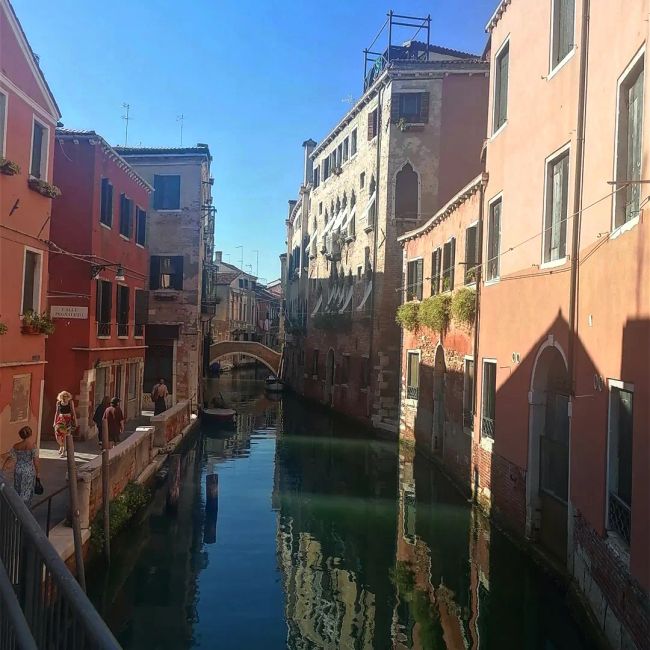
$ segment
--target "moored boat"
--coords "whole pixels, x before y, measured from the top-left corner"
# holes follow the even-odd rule
[[[236,414],[236,410],[225,408],[204,408],[200,410],[200,418],[202,423],[219,425],[223,426],[234,423]]]
[[[281,392],[284,390],[284,386],[283,382],[273,375],[270,375],[266,380],[265,390],[269,392]]]

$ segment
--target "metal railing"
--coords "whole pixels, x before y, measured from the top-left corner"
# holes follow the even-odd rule
[[[465,428],[473,430],[474,422],[474,412],[470,409],[463,409],[463,424]]]
[[[109,337],[111,334],[111,323],[107,323],[97,322],[97,336],[102,337]]]
[[[629,547],[631,536],[631,510],[630,506],[614,493],[610,491],[609,496],[608,518],[609,522],[609,528],[615,531]]]
[[[0,473],[0,647],[4,650],[19,648],[46,648],[50,650],[71,650],[92,649],[119,650],[120,646],[49,541],[25,505],[4,476]]]
[[[135,323],[134,326],[134,337],[138,338],[139,337],[143,337],[144,335],[144,325],[140,323]]]
[[[417,400],[419,396],[419,387],[407,386],[407,399],[412,399]]]
[[[483,437],[487,437],[493,440],[495,436],[495,426],[494,419],[483,416],[481,422],[481,434]]]
[[[117,323],[117,333],[118,337],[128,337],[129,327],[128,323]]]
[[[67,484],[53,492],[46,497],[33,503],[30,507],[30,511],[33,513],[36,509],[45,504],[47,505],[47,509],[45,529],[45,534],[49,539],[49,533],[51,529],[52,501],[61,494],[69,490],[69,486]]]

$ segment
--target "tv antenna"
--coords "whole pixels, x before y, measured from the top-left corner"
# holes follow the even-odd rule
[[[176,117],[176,121],[180,123],[180,145],[182,148],[183,140],[183,132],[184,116],[185,115],[181,114]]]
[[[124,146],[126,147],[128,143],[128,133],[129,121],[133,119],[130,115],[130,104],[126,103],[123,103],[122,106],[125,110],[125,113],[121,117],[125,122],[125,137]]]

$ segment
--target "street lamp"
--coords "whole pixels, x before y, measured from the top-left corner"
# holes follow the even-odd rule
[[[110,264],[98,265],[93,264],[91,267],[91,275],[92,279],[97,279],[102,271],[112,267],[116,268],[115,280],[119,282],[125,281],[125,276],[123,266],[120,264]]]

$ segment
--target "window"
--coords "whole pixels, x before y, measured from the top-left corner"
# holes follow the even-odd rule
[[[417,351],[409,351],[407,354],[407,399],[417,400],[419,395],[419,373],[420,353]]]
[[[329,157],[326,157],[323,161],[322,165],[323,167],[323,181],[327,180],[330,174],[330,161]]]
[[[370,381],[370,358],[365,356],[361,358],[361,378],[360,385],[361,389],[365,389],[369,387]]]
[[[112,227],[113,209],[113,187],[108,178],[101,178],[101,185],[100,208],[100,222],[109,227]]]
[[[350,157],[354,156],[357,152],[357,130],[356,128],[352,131],[351,135],[350,146]]]
[[[409,92],[407,93],[394,93],[391,99],[391,122],[396,124],[402,121],[408,123],[427,123],[429,110],[429,92]]]
[[[154,209],[159,210],[176,210],[180,209],[180,175],[154,175]]]
[[[423,260],[421,259],[407,262],[407,276],[406,299],[411,300],[415,299],[422,300],[423,294]]]
[[[484,360],[483,365],[482,407],[481,430],[481,436],[494,439],[495,435],[495,414],[496,392],[496,361],[492,360]]]
[[[417,220],[419,216],[419,189],[418,174],[414,170],[410,163],[406,163],[402,169],[396,174],[395,189],[395,219],[402,219]]]
[[[129,289],[127,286],[119,285],[117,287],[117,333],[119,337],[128,337],[129,307]]]
[[[153,290],[162,289],[183,290],[183,256],[151,256],[150,269],[150,288]]]
[[[476,282],[478,262],[478,227],[476,224],[466,228],[465,239],[465,262],[464,281],[466,285]]]
[[[566,151],[559,156],[547,163],[546,176],[546,195],[544,237],[544,256],[543,261],[546,263],[561,259],[566,256],[566,247],[568,192],[569,160],[569,152]]]
[[[41,270],[42,257],[40,253],[30,250],[25,250],[24,262],[23,285],[23,293],[21,314],[24,314],[31,311],[36,312],[40,311],[40,292]]]
[[[131,237],[132,221],[132,214],[133,202],[124,194],[120,194],[120,216],[119,231],[122,236],[129,238]]]
[[[337,149],[336,150],[336,167],[341,167],[341,166],[343,162],[343,144],[339,144]]]
[[[147,213],[143,210],[136,206],[136,232],[135,239],[136,243],[140,245],[145,246],[146,242],[146,223]]]
[[[350,354],[343,354],[341,361],[340,374],[340,378],[339,383],[342,384],[347,385],[349,381],[350,363]]]
[[[319,202],[319,215],[321,215],[323,211],[323,203],[321,202]]]
[[[372,140],[376,136],[378,132],[378,110],[377,108],[372,111],[368,113],[368,132],[367,137],[368,141]]]
[[[111,333],[112,303],[112,283],[102,280],[96,280],[96,309],[97,335],[100,337],[109,337]]]
[[[319,186],[320,182],[320,169],[318,166],[314,168],[313,173],[313,187],[316,188]]]
[[[488,281],[494,280],[499,278],[500,268],[500,228],[502,201],[503,200],[499,199],[490,204],[488,230],[487,271],[486,275]]]
[[[360,187],[362,190],[365,186],[365,172],[361,172],[360,177]]]
[[[127,365],[128,371],[128,380],[127,395],[129,400],[136,399],[136,391],[138,372],[138,363],[131,363]]]
[[[552,63],[551,68],[555,68],[569,53],[573,47],[574,31],[575,0],[554,0],[553,5],[552,48]]]
[[[463,426],[468,429],[473,429],[473,423],[474,419],[473,415],[474,411],[474,358],[464,358],[464,375],[463,398]]]
[[[135,303],[134,324],[134,337],[142,337],[144,334],[144,325],[148,322],[149,296],[148,291],[140,289],[136,289],[134,303]]]
[[[48,131],[46,127],[35,120],[33,124],[32,149],[31,153],[30,176],[40,179],[44,179],[46,175],[47,163]]]
[[[431,295],[435,295],[440,292],[441,278],[442,248],[437,248],[432,254],[431,286]]]
[[[346,137],[343,142],[342,162],[346,162],[349,158],[349,137]]]
[[[626,544],[630,544],[632,497],[632,461],[633,439],[633,388],[619,381],[610,383],[608,466],[608,511],[607,515],[608,529],[614,531]]]
[[[5,147],[6,127],[7,105],[7,96],[0,91],[0,156],[5,157]]]
[[[505,44],[496,56],[495,67],[494,104],[493,109],[493,132],[495,132],[506,122],[507,116],[508,69],[509,63],[509,43]]]
[[[319,369],[319,350],[315,349],[312,353],[312,376],[318,379]]]
[[[443,245],[443,252],[442,291],[450,291],[454,289],[455,267],[455,255],[456,239],[452,238]]]
[[[633,67],[619,87],[617,128],[616,165],[616,179],[620,184],[624,181],[641,181],[643,104],[643,85],[644,63],[642,57]],[[640,183],[632,182],[615,194],[615,227],[621,226],[638,216],[640,208]]]

